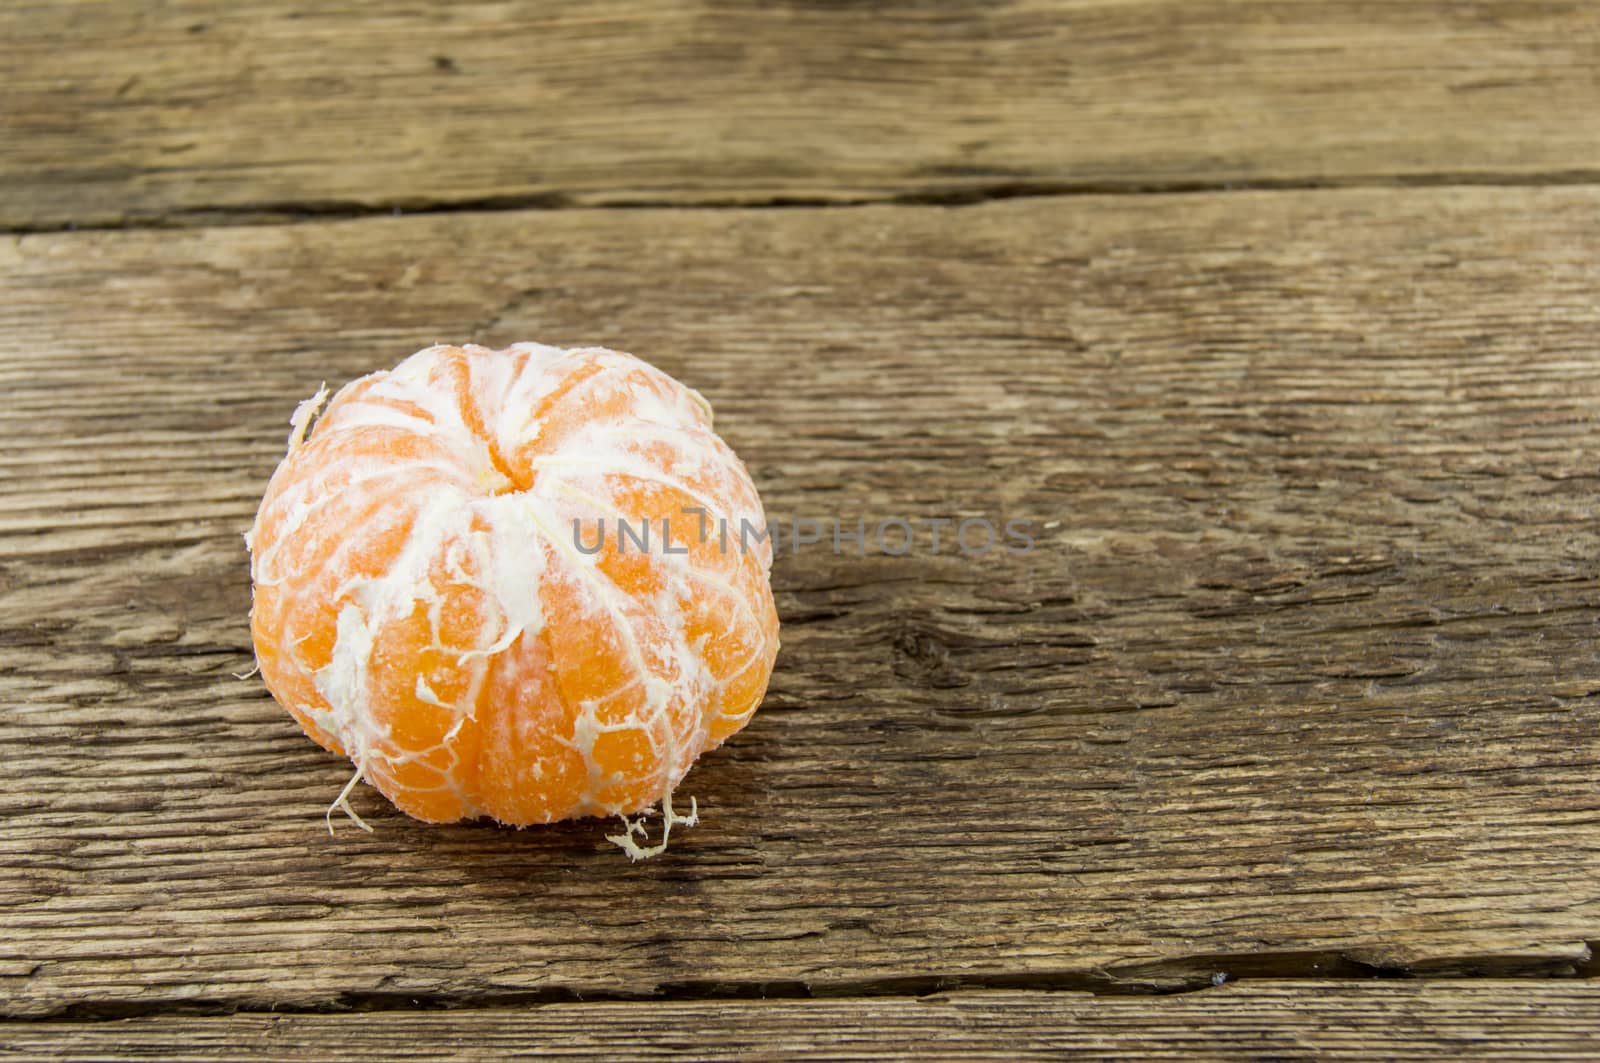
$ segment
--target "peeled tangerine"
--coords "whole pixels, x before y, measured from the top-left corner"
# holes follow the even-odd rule
[[[276,469],[246,541],[252,555],[254,646],[265,685],[315,742],[352,760],[357,772],[335,803],[360,824],[347,799],[363,778],[412,817],[436,823],[485,816],[517,826],[591,815],[622,815],[627,829],[612,839],[636,858],[660,851],[672,826],[695,820],[672,811],[671,796],[697,757],[746,725],[764,694],[778,646],[778,624],[769,582],[771,546],[760,501],[745,466],[713,431],[710,406],[699,394],[631,355],[595,348],[565,350],[523,342],[507,348],[433,346],[343,387],[310,429],[327,389],[296,409],[287,455]],[[662,842],[641,847],[642,813],[661,802]]]

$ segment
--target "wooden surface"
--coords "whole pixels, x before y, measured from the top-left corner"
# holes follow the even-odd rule
[[[461,1012],[388,1012],[345,1015],[254,1015],[141,1018],[99,1022],[0,1025],[0,1052],[7,1060],[149,1058],[179,1063],[383,1060],[492,1061],[578,1055],[631,1060],[773,1058],[863,1062],[911,1052],[919,1058],[1002,1061],[1020,1059],[1192,1060],[1198,1058],[1301,1060],[1590,1060],[1600,1051],[1600,991],[1591,983],[1445,982],[1427,983],[1319,983],[1311,994],[1302,983],[1262,982],[1179,996],[1095,997],[1077,993],[1001,991],[947,993],[924,998],[571,1004]]]
[[[1191,984],[1219,970],[1311,974],[1317,962],[1432,971],[1565,971],[1584,963],[1595,926],[1599,732],[1593,457],[1600,196],[1591,190],[1294,192],[1011,202],[970,208],[474,214],[200,231],[27,236],[0,251],[12,298],[4,369],[13,382],[5,502],[6,624],[4,841],[12,861],[7,1003],[18,1014],[50,1014],[87,1002],[325,1006],[362,995],[621,994],[765,984],[846,990],[897,980],[1042,976],[1066,984]],[[776,515],[1019,514],[1041,521],[1036,550],[981,558],[787,553],[774,566],[785,644],[768,703],[751,728],[690,778],[707,820],[661,860],[629,868],[591,822],[528,832],[416,825],[362,792],[376,834],[325,833],[320,817],[348,770],[305,740],[246,671],[248,586],[241,541],[296,399],[435,337],[649,338],[639,351],[705,391]]]
[[[598,0],[572,5],[505,2],[309,5],[283,0],[162,4],[83,0],[0,6],[0,225],[43,228],[460,204],[464,200],[542,204],[886,199],[1026,190],[1276,182],[1565,180],[1600,175],[1600,9],[1591,3],[1196,0],[1061,0],[856,3]]]
[[[1600,913],[1600,525],[1595,524],[1600,392],[1600,187],[1590,181],[1600,93],[1593,8],[1571,4],[1076,4],[606,8],[561,16],[523,5],[405,6],[383,14],[194,3],[12,6],[1,12],[0,171],[0,446],[0,1046],[17,1056],[319,1057],[377,1042],[473,1059],[545,1045],[584,1055],[929,1054],[1044,1052],[1284,1056],[1592,1055]],[[704,819],[658,860],[629,866],[592,821],[521,831],[408,822],[365,787],[353,798],[375,834],[322,822],[349,769],[307,741],[248,670],[246,530],[299,400],[438,340],[619,345],[701,389],[778,519],[1032,519],[1031,552],[885,554],[782,549],[774,571],[784,642],[769,699],[750,727],[688,777]],[[962,138],[983,141],[970,171],[944,171]],[[196,142],[164,164],[158,128]],[[793,196],[858,203],[777,208]]]

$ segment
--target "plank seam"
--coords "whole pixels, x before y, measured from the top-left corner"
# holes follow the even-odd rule
[[[1269,178],[1221,181],[1202,179],[1150,180],[1014,181],[860,196],[805,196],[670,198],[588,196],[555,192],[440,200],[410,198],[369,202],[335,199],[282,200],[256,204],[194,206],[147,214],[134,214],[112,221],[9,225],[0,227],[0,235],[21,236],[51,233],[208,228],[350,220],[388,216],[553,210],[557,211],[839,209],[880,206],[963,207],[1014,199],[1082,197],[1203,195],[1240,192],[1477,187],[1577,187],[1600,184],[1600,168],[1533,174],[1482,172],[1356,175],[1326,178]]]
[[[1202,992],[1219,987],[1256,981],[1331,982],[1370,981],[1480,982],[1501,981],[1593,983],[1600,980],[1600,941],[1588,941],[1586,958],[1579,962],[1560,956],[1468,956],[1413,966],[1366,961],[1338,951],[1216,954],[1103,969],[897,976],[809,982],[795,979],[771,981],[670,981],[659,983],[652,993],[560,986],[509,992],[443,992],[349,991],[323,1001],[279,1003],[248,996],[226,999],[137,1001],[112,999],[74,1002],[44,1013],[0,1014],[0,1023],[62,1023],[170,1016],[249,1014],[345,1014],[398,1011],[486,1010],[586,1003],[692,1002],[866,998],[924,998],[950,992],[1035,992],[1119,996],[1161,996]]]

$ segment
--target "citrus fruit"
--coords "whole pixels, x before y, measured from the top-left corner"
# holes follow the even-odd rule
[[[250,532],[253,643],[265,685],[314,741],[354,763],[356,774],[335,803],[359,823],[347,797],[362,778],[414,818],[437,823],[484,816],[516,826],[594,815],[622,815],[628,829],[614,840],[636,857],[654,852],[633,841],[643,825],[625,818],[662,803],[664,830],[693,819],[672,812],[671,796],[695,760],[746,724],[765,693],[778,646],[778,624],[769,582],[772,551],[759,498],[746,468],[712,428],[710,406],[699,394],[633,356],[600,348],[562,349],[523,342],[498,351],[475,345],[431,347],[343,387],[317,416],[327,389],[295,410],[287,454],[274,472]]]

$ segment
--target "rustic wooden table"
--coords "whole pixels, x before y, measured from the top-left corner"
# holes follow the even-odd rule
[[[1600,657],[1600,405],[1600,11],[1592,4],[1040,0],[1020,3],[332,3],[88,0],[0,7],[0,376],[6,387],[0,481],[0,1055],[10,1058],[487,1059],[544,1051],[605,1056],[953,1057],[1592,1058],[1600,1053]],[[1035,519],[1032,552],[782,550],[774,572],[784,645],[765,709],[689,778],[705,819],[657,860],[630,866],[592,821],[524,831],[412,823],[365,788],[354,798],[373,835],[321,818],[349,768],[309,743],[248,670],[246,529],[299,399],[439,340],[527,340],[630,348],[705,392],[776,517]]]

